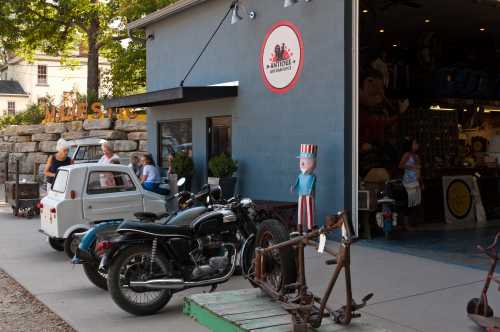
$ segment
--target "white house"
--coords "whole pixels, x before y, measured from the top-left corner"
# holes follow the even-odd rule
[[[48,96],[52,97],[55,104],[59,104],[62,100],[63,92],[76,91],[86,95],[87,77],[87,58],[85,57],[76,55],[70,59],[67,64],[61,64],[61,58],[39,53],[35,55],[33,60],[29,61],[17,56],[11,57],[6,64],[0,66],[0,81],[6,86],[11,87],[19,84],[24,93],[20,95],[15,95],[9,94],[6,87],[4,93],[0,88],[0,115],[4,114],[10,110],[16,112],[23,111],[28,104],[36,104]],[[109,67],[108,61],[101,61],[100,66],[101,72]],[[6,83],[1,81],[8,81],[12,83]],[[21,92],[17,88],[16,92]]]
[[[17,81],[9,80],[0,80],[0,116],[2,115],[9,114],[14,115],[17,111],[25,109],[29,101],[29,96]]]

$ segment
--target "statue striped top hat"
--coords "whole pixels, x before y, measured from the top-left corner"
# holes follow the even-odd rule
[[[316,159],[317,155],[318,146],[313,144],[301,144],[300,149],[300,156],[299,154],[298,158],[307,158]]]

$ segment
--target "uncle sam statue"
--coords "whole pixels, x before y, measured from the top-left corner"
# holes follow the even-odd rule
[[[305,224],[307,232],[312,231],[314,224],[314,197],[315,193],[316,177],[313,172],[316,167],[316,161],[318,146],[311,144],[301,144],[300,150],[300,154],[298,157],[300,160],[300,169],[301,173],[299,174],[295,183],[291,188],[292,191],[298,193],[298,231],[303,232]]]

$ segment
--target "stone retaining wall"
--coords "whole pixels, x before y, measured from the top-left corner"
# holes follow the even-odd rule
[[[95,120],[76,121],[64,123],[51,123],[43,125],[19,125],[9,126],[0,131],[0,168],[4,168],[7,160],[9,169],[9,178],[13,178],[16,160],[20,160],[20,169],[21,177],[29,181],[33,180],[35,172],[35,164],[44,166],[50,154],[56,152],[56,142],[61,137],[67,140],[86,138],[100,138],[108,140],[112,143],[117,154],[126,159],[133,153],[147,153],[147,143],[148,135],[146,125],[144,121],[99,119]]]

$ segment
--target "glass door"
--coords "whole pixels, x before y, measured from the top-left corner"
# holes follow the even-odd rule
[[[159,134],[158,138],[159,140],[158,144],[159,148],[159,166],[162,172],[162,176],[166,176],[171,165],[171,161],[174,155],[179,152],[183,152],[192,157],[192,119],[184,119],[182,120],[178,120],[159,122]]]
[[[220,117],[213,117],[207,119],[207,132],[208,136],[207,141],[207,162],[214,156],[224,153],[231,156],[231,152],[232,148],[231,146],[232,136],[232,116],[222,116]]]

